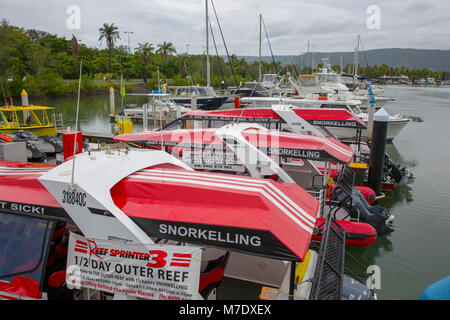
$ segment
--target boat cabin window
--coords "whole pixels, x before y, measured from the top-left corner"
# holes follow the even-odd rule
[[[264,74],[263,77],[263,82],[276,82],[277,80],[277,75],[275,74]]]
[[[313,76],[299,76],[299,82],[303,85],[313,84],[317,84],[318,83],[317,79],[318,81],[317,77]]]
[[[38,218],[12,214],[0,212],[0,280],[11,282],[17,275],[36,280],[41,287],[45,269],[46,260],[49,252],[51,238],[54,228],[54,222],[49,220]]]

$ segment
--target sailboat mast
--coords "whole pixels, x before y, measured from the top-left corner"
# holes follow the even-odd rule
[[[205,0],[206,8],[206,63],[207,81],[207,86],[210,86],[210,70],[209,51],[209,31],[208,4],[208,0]]]
[[[359,47],[360,35],[358,35],[357,41],[357,45],[355,49],[354,67],[354,76],[356,77],[357,75],[359,62],[358,61],[358,55]]]
[[[261,55],[262,41],[262,14],[260,14],[259,21],[259,80],[261,83],[262,79],[262,59]]]

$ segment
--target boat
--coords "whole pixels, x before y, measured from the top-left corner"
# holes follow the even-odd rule
[[[0,198],[3,204],[0,214],[0,244],[6,264],[1,264],[0,296],[10,299],[56,299],[60,294],[70,299],[89,299],[105,292],[116,299],[133,299],[133,293],[117,293],[103,286],[88,290],[70,289],[64,283],[71,275],[66,269],[68,249],[67,235],[77,233],[92,243],[98,240],[129,246],[130,250],[136,250],[136,245],[146,246],[158,243],[160,250],[164,250],[166,241],[204,247],[205,251],[202,257],[209,267],[213,262],[219,274],[218,278],[206,268],[199,274],[201,292],[191,298],[198,299],[211,298],[211,291],[204,288],[219,286],[224,272],[229,268],[236,272],[264,265],[269,268],[259,269],[261,286],[267,286],[274,275],[281,279],[276,286],[261,288],[276,291],[275,299],[349,299],[353,293],[344,287],[345,239],[345,232],[331,217],[326,220],[323,236],[318,246],[311,242],[314,223],[319,207],[318,201],[296,184],[222,174],[195,171],[185,164],[167,153],[155,150],[140,150],[118,147],[111,150],[85,152],[58,166],[0,161]],[[355,298],[372,299],[377,297],[362,282]],[[95,249],[89,255],[89,261],[102,261]],[[207,260],[218,250],[226,253],[218,260]],[[233,254],[246,259],[244,264],[238,259],[232,259]],[[162,294],[149,299],[171,299]],[[20,256],[11,244],[22,247]],[[136,260],[142,266],[148,266],[148,262]],[[73,160],[77,162],[77,170],[73,172]],[[28,195],[26,200],[22,198],[23,193]],[[336,259],[328,259],[331,253]]]
[[[213,88],[209,86],[173,86],[168,88],[168,93],[170,94],[170,98],[176,103],[186,106],[191,106],[193,97],[196,99],[197,108],[203,110],[215,110],[221,107],[225,102],[228,98],[228,96],[221,96],[217,95]]]
[[[55,109],[55,108],[44,106],[5,106],[0,108],[0,133],[15,133],[20,130],[29,131],[38,136],[46,135],[55,136],[58,130],[62,129],[61,125],[56,123],[55,116],[52,121],[47,112]]]
[[[265,88],[261,82],[254,81],[252,82],[245,82],[237,88],[231,88],[230,86],[230,90],[234,93],[232,94],[237,94],[241,97],[263,97],[270,96],[270,92],[266,87]]]
[[[353,175],[353,170],[346,167],[353,158],[353,149],[349,146],[343,144],[333,138],[272,131],[255,124],[239,123],[226,125],[217,129],[195,129],[153,132],[144,132],[124,134],[114,137],[115,141],[125,142],[142,147],[156,149],[163,149],[182,160],[196,170],[205,170],[221,172],[233,172],[240,175],[249,175],[253,177],[264,177],[297,184],[317,197],[321,203],[322,210],[320,215],[325,217],[331,212],[340,219],[356,218],[356,216],[371,222],[375,230],[367,234],[367,238],[372,238],[374,233],[383,234],[391,232],[393,218],[379,206],[371,207],[360,193],[353,191],[353,180],[344,181],[343,176],[347,174]],[[349,201],[349,207],[343,205],[342,199],[336,201],[342,204],[336,207],[333,194],[341,193],[343,188],[336,188],[336,193],[331,190],[325,194],[326,186],[331,173],[333,162],[339,171],[339,176],[336,180],[339,187],[343,183],[347,184],[347,196],[343,198]],[[325,168],[325,174],[321,173],[318,167]],[[324,206],[326,200],[331,206]]]
[[[320,96],[316,99],[300,99],[293,97],[288,98],[284,97],[245,97],[240,99],[242,107],[247,108],[269,108],[273,105],[281,104],[290,105],[302,108],[342,108],[346,109],[353,114],[363,120],[367,126],[369,117],[368,113],[362,112],[359,107],[361,103],[360,100],[329,100],[325,97]],[[392,141],[411,120],[407,117],[398,114],[396,115],[389,115],[387,138],[388,141]],[[354,135],[355,131],[350,131],[344,128],[333,128],[331,131],[337,138],[351,139],[357,138]],[[363,136],[364,138],[367,134],[366,130],[363,130]]]
[[[322,89],[328,91],[329,99],[336,100],[361,100],[360,108],[364,111],[368,110],[370,106],[370,98],[367,93],[367,90],[356,88],[353,90],[349,90],[348,86],[341,75],[333,71],[329,65],[325,62],[326,66],[322,68],[319,72],[313,74],[318,77],[318,80],[321,85]],[[384,106],[387,102],[395,100],[393,98],[385,97],[379,95],[382,90],[375,88],[373,92],[377,101],[377,107],[380,108]],[[360,77],[356,76],[356,80]],[[320,94],[317,91],[316,94]],[[352,77],[355,79],[355,76]]]
[[[150,102],[139,107],[136,105],[127,105],[120,114],[134,119],[143,118],[144,107],[146,109],[148,118],[158,118],[161,114],[165,117],[170,114],[178,112],[177,111],[178,108],[181,114],[190,111],[191,109],[177,104],[174,100],[169,98],[167,94],[165,95],[161,95],[155,96],[156,98],[151,100]]]
[[[311,134],[321,136],[333,136],[331,128],[341,128],[349,131],[348,136],[354,135],[357,138],[353,141],[343,141],[352,147],[354,152],[354,157],[352,161],[355,163],[368,163],[370,156],[370,150],[369,146],[361,141],[362,131],[366,126],[362,120],[345,109],[321,108],[301,108],[285,105],[274,105],[270,108],[262,108],[234,109],[210,111],[192,111],[184,114],[180,117],[163,127],[162,130],[173,130],[195,128],[219,128],[225,124],[234,123],[255,123],[271,130],[286,131],[304,134]],[[394,183],[407,184],[413,182],[413,174],[406,168],[404,168],[394,162],[390,156],[386,153],[385,158],[385,169],[383,180],[382,189],[389,190],[395,189]],[[360,190],[366,194],[366,200],[370,203],[374,200],[369,198],[372,194],[363,189]],[[337,174],[335,173],[332,178],[336,178]]]

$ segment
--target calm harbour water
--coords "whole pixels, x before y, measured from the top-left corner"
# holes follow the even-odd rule
[[[375,290],[379,299],[417,299],[423,290],[430,284],[450,274],[450,171],[447,167],[450,159],[450,127],[447,122],[450,117],[450,87],[414,87],[386,86],[384,95],[396,99],[386,104],[385,109],[391,114],[399,113],[423,118],[424,122],[410,122],[387,148],[387,152],[396,160],[406,164],[413,171],[416,178],[414,183],[388,192],[380,204],[388,209],[395,217],[395,231],[389,235],[378,237],[377,242],[369,248],[348,248],[349,252],[366,265],[376,265],[380,267],[381,275],[381,289]],[[109,96],[83,97],[80,103],[80,127],[83,131],[111,135],[112,129],[109,119]],[[56,107],[58,113],[63,113],[64,126],[74,126],[75,122],[76,98],[37,100],[30,96],[30,103]],[[147,97],[137,96],[125,97],[125,103],[141,104],[147,102]],[[116,110],[120,110],[121,102],[120,95],[116,100]]]

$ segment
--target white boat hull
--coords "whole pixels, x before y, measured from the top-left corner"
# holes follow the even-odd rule
[[[407,119],[401,119],[389,121],[388,125],[387,134],[387,140],[392,141],[408,123],[411,120]],[[346,128],[326,127],[338,138],[356,138],[356,130],[351,128]],[[362,137],[366,137],[367,133],[366,129],[362,129]],[[368,124],[367,120],[364,120],[365,124]]]

